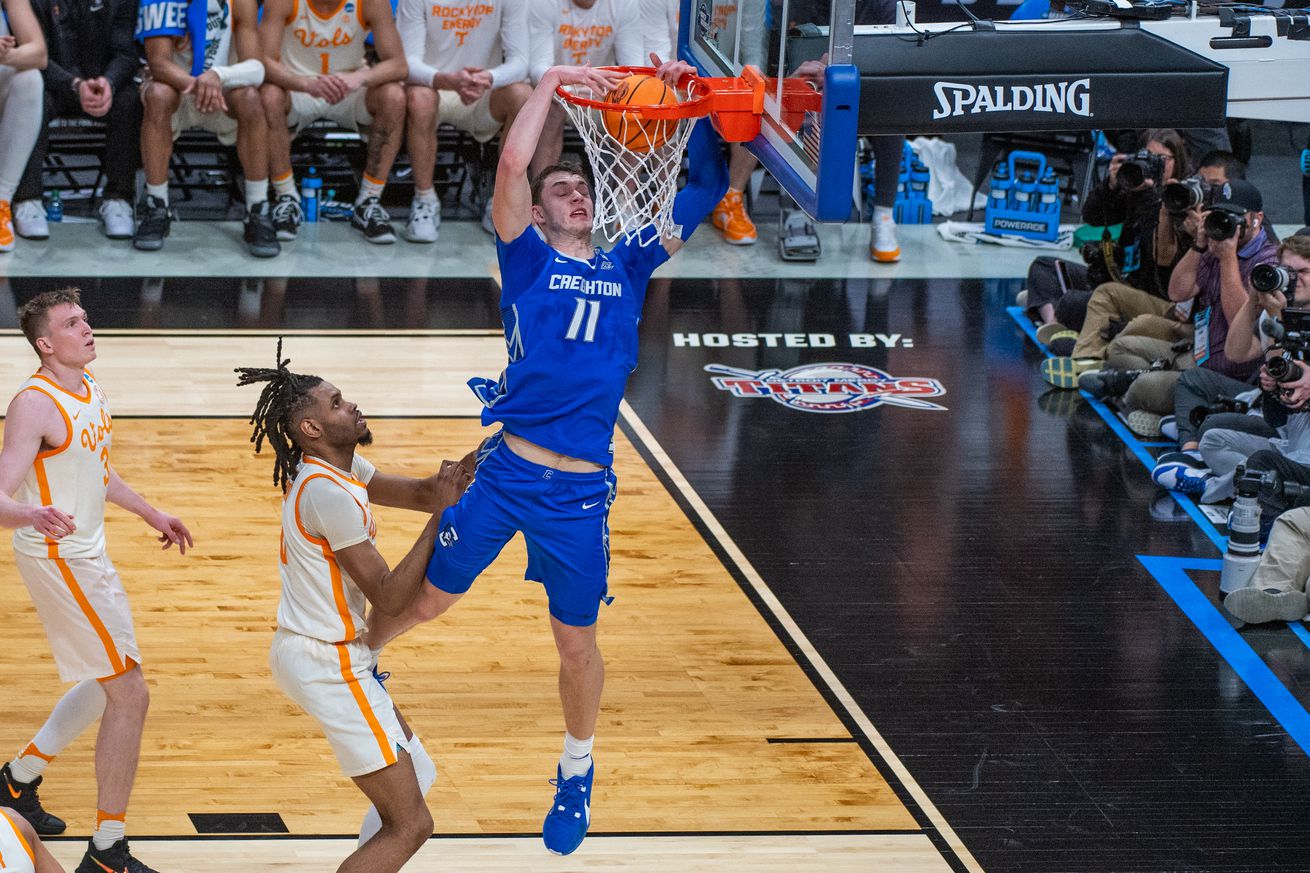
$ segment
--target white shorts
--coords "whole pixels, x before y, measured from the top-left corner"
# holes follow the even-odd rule
[[[372,123],[371,116],[366,106],[366,88],[359,88],[340,102],[333,104],[304,92],[290,91],[291,109],[287,117],[287,124],[295,137],[307,126],[318,120],[327,119],[342,127],[358,131]]]
[[[456,91],[442,90],[438,91],[439,102],[438,109],[438,123],[448,123],[470,134],[480,143],[488,142],[499,133],[502,124],[491,115],[490,104],[492,89],[488,89],[477,101],[470,105],[464,105]]]
[[[196,107],[193,94],[182,95],[179,107],[174,113],[171,120],[172,135],[175,141],[185,130],[200,129],[214,133],[221,144],[229,146],[234,145],[237,139],[238,125],[237,119],[231,117],[221,110],[208,114],[201,113]]]
[[[141,661],[128,600],[119,576],[107,556],[67,559],[34,557],[15,552],[15,562],[44,626],[61,679],[66,682],[108,678],[124,672]]]
[[[353,777],[375,772],[397,762],[397,748],[406,748],[408,743],[395,713],[393,702],[383,687],[371,674],[372,656],[368,647],[359,639],[346,643],[329,643],[279,628],[270,649],[269,661],[273,676],[283,691],[319,722],[346,776]]]

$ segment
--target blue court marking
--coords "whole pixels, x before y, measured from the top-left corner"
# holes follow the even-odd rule
[[[1146,448],[1178,448],[1178,444],[1175,442],[1164,441],[1160,442],[1150,442],[1144,441],[1139,444]]]
[[[1310,756],[1310,714],[1235,629],[1229,623],[1188,575],[1187,570],[1221,570],[1222,561],[1213,559],[1180,558],[1137,555],[1137,559],[1155,579],[1304,752]],[[1305,629],[1294,627],[1293,632],[1307,633]]]

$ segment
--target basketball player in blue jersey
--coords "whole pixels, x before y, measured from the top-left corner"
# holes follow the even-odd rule
[[[460,598],[516,532],[523,531],[528,553],[527,579],[543,583],[547,593],[551,625],[560,658],[559,687],[567,731],[554,785],[557,791],[543,826],[544,845],[552,852],[569,855],[581,844],[590,824],[594,769],[591,754],[605,672],[595,630],[600,604],[606,602],[609,555],[608,511],[615,494],[613,434],[626,381],[637,363],[638,325],[650,274],[676,252],[724,195],[728,178],[720,141],[707,120],[696,123],[688,145],[689,177],[672,210],[681,235],[659,238],[653,226],[605,253],[592,245],[593,199],[588,175],[576,164],[550,165],[529,182],[528,169],[557,86],[583,84],[607,94],[623,75],[586,67],[554,67],[546,73],[514,122],[501,150],[492,209],[502,278],[501,309],[510,360],[498,383],[475,379],[469,383],[484,401],[483,424],[501,423],[502,429],[483,446],[474,482],[456,505],[443,512],[425,586],[405,616],[369,618],[369,643],[375,652],[404,629],[442,614]],[[693,68],[682,62],[661,63],[654,56],[660,78],[671,84]]]

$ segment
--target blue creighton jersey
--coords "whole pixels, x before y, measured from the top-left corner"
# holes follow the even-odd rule
[[[506,243],[496,238],[501,277],[501,312],[510,360],[498,384],[476,379],[469,382],[486,406],[481,417],[484,426],[500,421],[509,432],[555,452],[608,466],[613,460],[613,433],[627,378],[637,364],[638,326],[650,274],[669,257],[658,239],[642,246],[636,238],[621,242],[608,252],[597,249],[591,261],[584,261],[562,255],[543,241],[531,225],[516,240]]]

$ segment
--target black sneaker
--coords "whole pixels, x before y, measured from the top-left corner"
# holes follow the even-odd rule
[[[103,850],[96,849],[93,841],[89,842],[87,851],[74,873],[158,873],[132,856],[127,839],[123,838],[114,843],[109,849]]]
[[[272,211],[272,222],[276,231],[277,239],[283,241],[291,241],[295,239],[299,227],[303,220],[303,214],[299,200],[294,195],[280,195],[273,206]]]
[[[45,811],[40,802],[37,790],[42,781],[42,777],[38,777],[30,783],[17,782],[12,775],[8,762],[0,770],[0,782],[4,782],[0,793],[0,805],[14,810],[27,819],[39,836],[51,836],[61,834],[66,830],[66,823],[61,819]]]
[[[397,240],[388,215],[377,197],[370,197],[354,206],[351,221],[352,226],[360,231],[368,242],[376,244],[392,244]]]
[[[253,256],[262,258],[273,257],[280,253],[281,247],[278,241],[278,235],[271,216],[270,204],[266,200],[252,206],[248,211],[244,227],[244,240]]]
[[[1126,393],[1136,379],[1146,371],[1142,370],[1128,370],[1106,368],[1083,373],[1079,379],[1079,388],[1099,399],[1122,396]]]
[[[157,251],[161,249],[165,238],[169,235],[171,220],[168,206],[164,201],[147,194],[142,202],[138,204],[138,223],[133,239],[133,248],[143,251]]]

